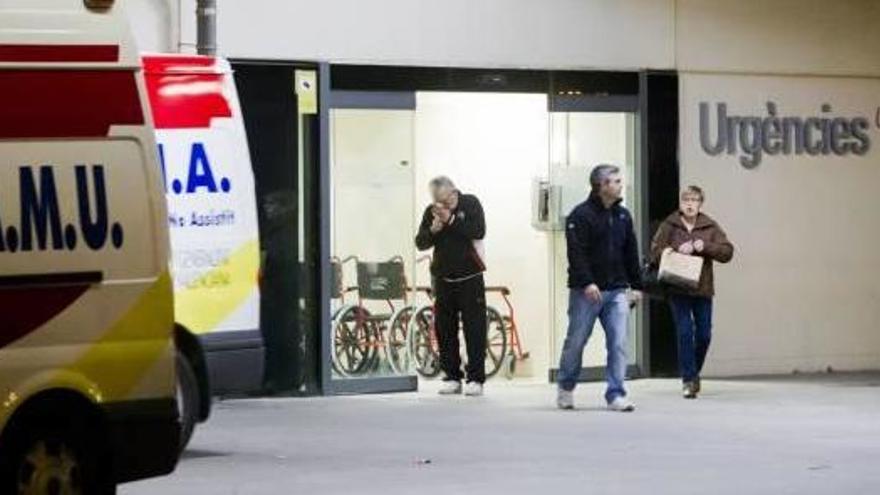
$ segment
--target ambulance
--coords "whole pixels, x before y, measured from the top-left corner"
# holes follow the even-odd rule
[[[122,12],[111,0],[4,0],[0,5],[0,494],[113,494],[118,483],[169,473],[176,466],[181,438],[176,396],[173,289],[169,265],[168,218],[163,183],[141,62]]]
[[[181,403],[182,445],[189,441],[196,423],[208,418],[212,395],[237,394],[258,391],[262,383],[264,354],[260,325],[260,294],[258,285],[260,254],[255,186],[245,129],[230,65],[226,60],[215,57],[175,54],[148,54],[143,56],[144,73],[156,129],[160,167],[167,203],[172,256],[171,272],[175,298],[176,339],[178,344],[178,399]]]

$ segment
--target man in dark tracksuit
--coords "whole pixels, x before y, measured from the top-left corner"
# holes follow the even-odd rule
[[[558,408],[571,410],[574,406],[573,392],[581,371],[583,350],[591,334],[595,321],[599,319],[605,332],[607,353],[606,379],[608,384],[605,395],[609,410],[628,412],[635,409],[626,397],[624,382],[627,365],[626,343],[630,305],[641,297],[637,291],[641,285],[638,248],[631,215],[621,204],[622,180],[618,167],[611,165],[597,165],[590,174],[591,192],[588,199],[573,210],[566,220],[567,251],[569,263],[569,325],[560,360],[558,379]]]
[[[460,193],[449,178],[439,177],[431,180],[430,187],[434,203],[426,208],[416,238],[418,250],[434,249],[431,269],[435,291],[436,328],[438,335],[441,367],[446,376],[440,394],[458,394],[462,392],[461,382],[463,378],[459,348],[459,319],[463,325],[468,361],[466,368],[467,383],[464,390],[467,396],[482,396],[485,373],[486,338],[487,333],[484,270],[480,244],[485,234],[485,220],[481,204],[476,196]]]

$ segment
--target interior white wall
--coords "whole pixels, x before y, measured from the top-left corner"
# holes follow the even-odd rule
[[[880,265],[877,249],[880,242],[877,214],[880,208],[877,186],[880,182],[880,131],[874,121],[880,90],[880,80],[864,79],[689,75],[681,76],[681,182],[701,184],[707,192],[706,211],[720,222],[737,248],[733,263],[718,266],[716,277],[715,336],[706,371],[714,375],[825,370],[828,365],[836,369],[874,369],[880,366],[880,334],[876,327],[880,316],[880,287],[877,282]],[[766,116],[766,101],[777,102],[779,116],[818,116],[822,103],[830,103],[834,111],[824,116],[849,117],[863,116],[871,120],[872,150],[865,156],[766,156],[755,170],[743,169],[735,155],[708,156],[699,145],[699,101],[727,102],[729,115]]]
[[[519,373],[544,377],[550,361],[550,294],[549,237],[531,227],[531,183],[533,178],[547,173],[549,120],[546,95],[521,94],[430,93],[417,93],[416,128],[416,212],[418,216],[430,202],[427,185],[430,179],[438,175],[450,176],[462,191],[477,195],[484,208],[487,225],[486,247],[487,263],[486,284],[510,286],[524,348],[532,354]],[[505,308],[499,296],[487,295],[487,301],[503,312]],[[427,274],[421,270],[422,283],[427,281]]]
[[[415,256],[414,237],[414,173],[412,164],[414,153],[414,118],[412,110],[363,110],[342,109],[333,111],[331,122],[332,169],[332,254],[342,259],[354,255],[362,261],[375,262],[386,261],[393,257],[402,256],[410,270]],[[356,280],[353,265],[346,265],[346,285],[354,285]]]
[[[449,175],[463,191],[479,196],[487,219],[487,285],[509,286],[524,347],[532,356],[517,371],[522,376],[545,377],[547,370],[555,365],[567,325],[566,252],[563,232],[538,231],[532,227],[531,185],[534,178],[551,176],[578,201],[585,199],[589,189],[584,173],[565,173],[575,168],[587,170],[598,162],[619,163],[632,176],[631,167],[625,166],[633,147],[627,136],[631,121],[623,114],[556,114],[551,121],[545,94],[417,93],[417,111],[365,110],[334,110],[332,115],[333,227],[333,253],[341,258],[355,253],[365,260],[382,260],[394,254],[403,254],[412,269],[413,237],[424,208],[431,202],[426,185],[435,175]],[[585,351],[584,366],[603,366],[605,357],[603,333],[598,330]],[[425,264],[411,272],[416,285],[429,285],[431,281]],[[488,302],[506,312],[501,296],[489,294]],[[351,284],[355,273],[350,268],[345,272]],[[411,167],[400,166],[409,159]]]

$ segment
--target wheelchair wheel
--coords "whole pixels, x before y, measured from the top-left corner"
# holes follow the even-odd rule
[[[375,338],[374,323],[369,320],[370,313],[366,309],[356,306],[350,306],[341,310],[334,321],[333,345],[331,355],[334,369],[342,376],[353,376],[366,372],[374,364],[376,351],[373,343]]]
[[[382,322],[372,319],[367,321],[367,341],[369,349],[368,352],[368,361],[364,369],[361,373],[371,372],[377,370],[382,363],[381,348],[384,348],[383,341],[384,340],[383,333]]]
[[[397,374],[404,374],[409,372],[411,363],[407,337],[409,324],[415,308],[411,306],[406,306],[394,314],[389,322],[387,337],[385,340],[385,354],[390,367]]]
[[[512,337],[513,323],[512,319],[508,316],[504,316],[504,322],[507,329],[507,335],[510,340],[507,344],[507,351],[502,369],[504,371],[504,375],[508,380],[512,380],[515,377],[517,365],[517,356],[515,352],[514,345]]]
[[[486,377],[490,378],[497,374],[505,363],[505,359],[507,355],[507,327],[499,311],[491,306],[487,308],[487,341],[486,364]]]
[[[434,311],[432,307],[426,306],[416,311],[411,319],[408,334],[409,350],[412,362],[417,373],[426,378],[434,378],[440,374],[440,363],[436,340],[434,334]]]

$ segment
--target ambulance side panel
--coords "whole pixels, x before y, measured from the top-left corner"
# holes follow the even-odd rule
[[[59,13],[50,10],[51,2],[37,2],[25,10],[0,8],[0,296],[0,430],[32,402],[58,391],[71,392],[89,401],[99,412],[112,448],[115,479],[120,482],[171,472],[177,461],[178,429],[174,371],[172,286],[168,267],[168,236],[163,222],[166,215],[148,106],[138,58],[120,12],[97,15],[72,7]]]

